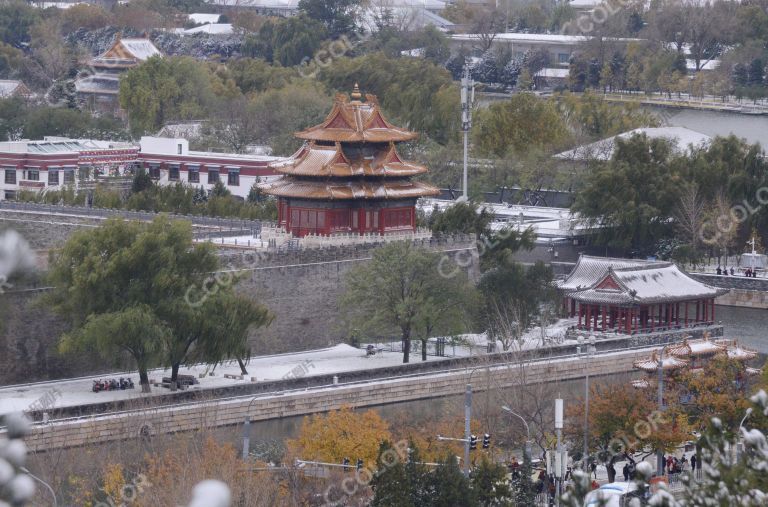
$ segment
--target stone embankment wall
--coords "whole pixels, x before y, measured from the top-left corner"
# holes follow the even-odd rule
[[[700,281],[709,285],[729,289],[728,293],[717,298],[716,304],[721,305],[764,309],[768,309],[768,279],[758,278],[752,278],[741,276],[729,276],[695,273],[691,273],[691,276]]]
[[[95,444],[123,438],[149,438],[153,435],[240,424],[248,414],[252,420],[265,420],[323,412],[339,408],[344,405],[363,407],[460,394],[465,391],[467,383],[471,381],[475,391],[480,391],[521,385],[523,379],[530,384],[582,378],[587,373],[594,376],[633,372],[633,361],[649,356],[650,349],[600,355],[589,358],[572,358],[531,363],[522,368],[518,364],[495,367],[466,369],[442,375],[399,378],[373,383],[341,384],[320,389],[254,397],[249,396],[158,408],[146,408],[98,417],[87,417],[56,421],[49,424],[36,424],[26,442],[32,451],[41,452],[61,448]]]

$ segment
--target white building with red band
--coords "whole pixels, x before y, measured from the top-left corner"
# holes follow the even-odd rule
[[[83,182],[97,179],[130,175],[135,168],[142,166],[159,185],[182,183],[210,190],[218,180],[235,196],[245,199],[256,181],[267,181],[276,174],[268,165],[281,158],[254,155],[195,151],[189,150],[188,141],[183,139],[144,137],[139,144],[133,143],[48,137],[42,140],[0,142],[0,200],[15,199],[20,191],[46,192],[69,186],[76,188]]]

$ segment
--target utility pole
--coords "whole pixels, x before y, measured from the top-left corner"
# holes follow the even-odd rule
[[[471,384],[467,384],[465,396],[465,431],[464,464],[463,470],[465,477],[469,477],[470,446],[471,432],[470,426],[472,405],[472,389]]]
[[[560,496],[562,495],[563,469],[565,468],[563,448],[561,440],[563,424],[563,400],[559,398],[555,400],[555,425],[557,440],[555,467],[556,490],[555,501],[556,506],[560,506]]]
[[[663,384],[664,380],[663,373],[663,355],[664,349],[662,348],[659,354],[658,371],[658,409],[660,412],[664,412],[663,401]],[[657,476],[660,477],[664,475],[664,469],[663,454],[659,448],[657,451]]]
[[[474,100],[474,83],[470,76],[470,68],[469,63],[465,63],[464,71],[464,75],[461,80],[461,104],[462,112],[463,150],[463,192],[460,201],[468,201],[468,138],[471,127],[472,115],[472,107]]]

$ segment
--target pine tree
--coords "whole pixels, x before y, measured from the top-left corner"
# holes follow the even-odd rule
[[[470,485],[470,481],[462,473],[454,456],[447,455],[442,459],[438,461],[439,465],[428,475],[426,482],[426,489],[428,502],[421,505],[437,506],[451,506],[474,507],[478,505]]]
[[[750,64],[748,70],[748,79],[747,84],[750,86],[762,86],[764,83],[765,71],[764,67],[763,62],[760,58],[754,58]]]
[[[732,73],[732,80],[735,86],[746,86],[749,78],[748,68],[743,63],[738,63],[734,65]]]
[[[486,457],[488,456],[483,456],[479,465],[472,471],[471,478],[471,486],[477,503],[481,506],[490,506],[503,505],[511,501],[513,497],[513,492],[507,482],[506,471],[504,466],[493,462]],[[519,505],[532,505],[534,499],[532,487],[529,487],[527,492],[530,494],[523,496],[514,495]],[[527,474],[529,484],[531,471],[530,466],[530,460],[528,460]],[[523,471],[524,476],[527,471]]]
[[[384,441],[380,446],[377,464],[377,471],[370,484],[374,494],[370,507],[416,507],[411,494],[411,490],[405,465],[402,458],[389,441]]]
[[[511,59],[502,69],[499,77],[499,81],[503,84],[507,86],[512,88],[516,85],[521,72],[521,67],[520,62],[515,59]]]

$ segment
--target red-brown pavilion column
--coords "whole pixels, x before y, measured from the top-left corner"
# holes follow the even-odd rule
[[[715,320],[715,300],[713,297],[712,300],[711,320],[714,322]]]
[[[598,328],[598,323],[600,306],[598,305],[594,305],[594,314],[593,319],[594,317],[593,329],[597,330]]]
[[[702,300],[703,311],[702,318],[703,321],[706,322],[708,321],[708,313],[707,302],[706,300]]]
[[[679,326],[680,324],[679,313],[680,315],[680,304],[678,301],[675,306],[675,313],[676,325]]]
[[[666,326],[668,329],[671,325],[672,319],[672,303],[668,303],[664,306],[666,306]]]
[[[581,304],[579,304],[578,307],[578,324],[577,328],[580,329],[581,329],[582,325],[582,319],[583,309]]]
[[[575,316],[576,308],[576,301],[575,299],[571,299],[571,317]]]
[[[606,329],[606,307],[605,305],[601,305],[602,327],[602,328],[603,333]]]
[[[688,322],[688,301],[685,301],[684,304],[684,323],[687,328]]]
[[[587,303],[586,307],[586,311],[585,326],[586,330],[590,330],[591,320],[591,305]]]

